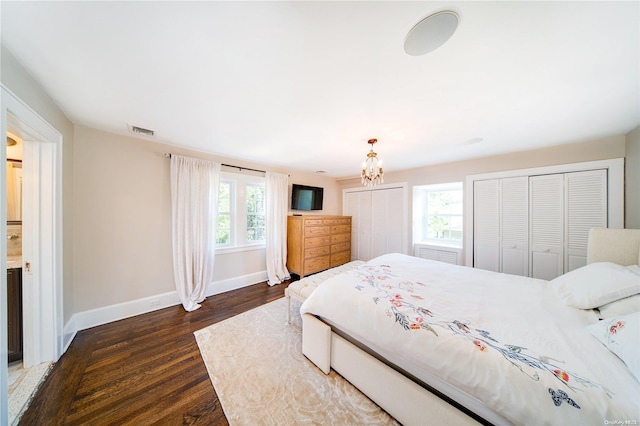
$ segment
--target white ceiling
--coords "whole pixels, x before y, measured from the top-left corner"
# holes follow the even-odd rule
[[[368,150],[367,139],[378,138],[377,149],[388,171],[625,134],[640,124],[640,2],[381,2],[13,2],[1,1],[2,44],[23,64],[75,124],[128,135],[127,123],[155,130],[157,141],[270,165],[309,171],[325,170],[329,176],[355,176]],[[425,56],[413,57],[403,52],[404,35],[422,18],[448,8],[461,16],[457,31],[445,45]],[[473,138],[484,138],[482,143],[467,144]]]

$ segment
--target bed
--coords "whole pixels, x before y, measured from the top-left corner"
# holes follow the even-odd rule
[[[301,306],[303,322],[303,353],[326,374],[333,368],[403,424],[582,424],[638,424],[640,420],[640,390],[638,356],[640,348],[640,315],[637,311],[640,295],[640,230],[593,229],[590,234],[587,266],[550,281],[501,274],[396,254],[384,255],[322,283]]]

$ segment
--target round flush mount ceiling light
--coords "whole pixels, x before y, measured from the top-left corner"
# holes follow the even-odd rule
[[[404,49],[407,54],[413,56],[417,56],[424,55],[433,51],[444,44],[453,34],[457,28],[458,24],[458,16],[455,12],[447,10],[435,13],[425,18],[414,26],[408,33],[405,39],[404,45]]]

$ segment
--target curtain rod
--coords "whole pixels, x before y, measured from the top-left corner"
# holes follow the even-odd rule
[[[245,170],[250,171],[258,172],[262,173],[266,173],[266,171],[251,168],[243,167],[227,164],[221,163],[221,166],[224,166],[238,169],[241,171]],[[169,158],[171,158],[172,154],[170,153],[164,153],[164,157]]]

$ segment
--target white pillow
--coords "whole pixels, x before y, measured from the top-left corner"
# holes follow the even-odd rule
[[[627,315],[636,312],[640,312],[640,294],[639,294],[628,297],[612,302],[598,308],[600,312],[602,318],[608,318],[616,316]]]
[[[629,315],[616,317],[602,320],[595,324],[588,326],[588,330],[602,343],[611,351],[624,361],[627,366],[640,382],[640,311]]]
[[[592,309],[629,296],[640,293],[640,276],[626,267],[609,262],[596,262],[567,273],[556,278],[549,283],[559,296],[567,305],[582,309]]]

